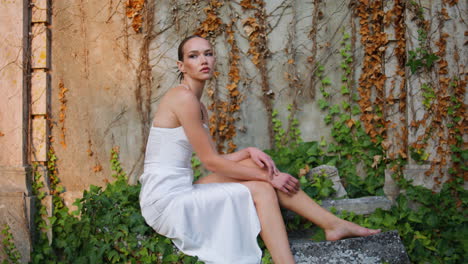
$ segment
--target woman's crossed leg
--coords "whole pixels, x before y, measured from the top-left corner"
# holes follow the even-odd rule
[[[301,190],[294,194],[289,195],[274,189],[270,183],[259,181],[244,181],[215,174],[211,174],[196,181],[196,184],[232,182],[237,182],[246,186],[251,192],[256,208],[262,228],[260,234],[270,252],[275,263],[295,263],[290,249],[286,231],[279,205],[292,211],[304,217],[315,224],[324,229],[327,240],[333,241],[348,237],[373,235],[381,231],[364,228],[351,222],[340,219],[320,206]],[[260,174],[262,169],[255,164],[251,159],[246,159],[240,162],[242,165],[258,169]]]

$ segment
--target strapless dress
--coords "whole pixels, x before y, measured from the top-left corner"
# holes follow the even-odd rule
[[[240,183],[223,183],[193,184],[193,171],[191,167],[192,148],[184,132],[183,127],[171,128],[165,128],[151,127],[147,144],[144,166],[144,171],[139,180],[142,186],[140,194],[140,203],[142,214],[146,222],[158,233],[171,239],[177,248],[187,255],[196,256],[207,264],[257,264],[261,262],[261,251],[256,240],[261,228],[252,197],[248,188]]]

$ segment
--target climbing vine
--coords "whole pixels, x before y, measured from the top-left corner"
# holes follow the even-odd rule
[[[331,134],[333,138],[332,142],[323,144],[326,149],[326,154],[333,156],[326,163],[336,166],[344,177],[344,184],[347,189],[349,195],[353,197],[367,195],[374,193],[382,193],[384,168],[386,167],[384,160],[384,151],[380,142],[376,142],[367,132],[358,117],[362,114],[358,95],[351,94],[350,83],[350,76],[353,63],[351,47],[351,37],[349,33],[343,31],[343,38],[341,45],[340,53],[342,60],[340,67],[342,72],[340,88],[339,91],[345,100],[338,104],[332,104],[332,94],[336,93],[333,88],[339,85],[334,85],[329,77],[325,76],[324,70],[324,66],[318,65],[315,74],[320,86],[319,88],[322,98],[318,100],[319,108],[324,111],[328,111],[324,118],[325,123],[331,126]],[[363,167],[366,177],[363,179],[359,177],[358,167]]]
[[[195,32],[195,34],[206,38],[212,39],[217,37],[222,31],[223,27],[223,23],[221,19],[218,14],[218,10],[223,6],[223,3],[215,0],[210,0],[208,6],[204,8],[204,11],[206,16],[205,20],[201,22],[199,27]]]
[[[143,21],[143,14],[145,2],[145,0],[130,0],[126,1],[126,16],[131,20],[131,24],[134,31],[137,33],[141,32]]]
[[[292,105],[289,105],[288,108],[289,115],[288,116],[288,133],[283,127],[283,123],[278,117],[278,111],[274,108],[272,115],[273,128],[275,133],[275,137],[274,139],[275,143],[274,148],[279,149],[286,147],[294,147],[302,141],[301,134],[299,127],[299,123],[298,119],[294,118],[293,115]]]
[[[312,17],[312,25],[311,29],[309,33],[309,38],[311,39],[312,45],[311,52],[311,56],[308,57],[308,62],[312,65],[313,69],[312,72],[314,72],[316,68],[315,68],[318,64],[317,58],[317,54],[318,44],[317,46],[318,21],[323,18],[323,13],[320,9],[320,4],[323,2],[319,0],[314,0],[314,9]],[[315,99],[316,78],[315,80],[316,75],[315,74],[311,74],[310,80],[310,84],[309,93],[311,99]]]
[[[21,255],[18,251],[14,242],[13,234],[11,232],[11,228],[6,223],[4,227],[1,231],[2,236],[3,234],[2,244],[2,248],[4,252],[8,258],[8,262],[6,259],[1,263],[6,264],[19,264],[21,259]]]
[[[289,86],[289,91],[292,96],[292,103],[288,107],[289,114],[287,128],[285,132],[285,138],[294,138],[300,136],[300,132],[298,133],[299,122],[296,117],[296,114],[299,109],[299,100],[302,95],[303,97],[304,91],[303,86],[297,69],[296,62],[297,51],[296,44],[296,29],[297,23],[296,16],[297,18],[296,10],[294,7],[294,1],[291,1],[290,4],[292,8],[292,19],[290,25],[288,37],[288,41],[286,46],[285,51],[288,60],[286,66],[285,78],[288,82]],[[289,142],[283,141],[282,144],[287,146]],[[275,142],[278,136],[274,128],[275,136]]]
[[[423,131],[410,145],[410,153],[413,160],[417,163],[430,163],[430,168],[424,173],[428,176],[432,174],[436,186],[440,185],[443,177],[451,175],[456,176],[464,175],[467,167],[463,168],[458,163],[463,159],[463,150],[460,148],[462,144],[460,140],[464,132],[467,123],[459,117],[464,116],[466,106],[464,102],[466,82],[460,79],[460,74],[450,74],[446,57],[447,39],[451,36],[443,31],[445,22],[450,19],[445,4],[455,5],[456,1],[444,1],[437,17],[439,38],[434,44],[438,48],[437,52],[432,52],[431,40],[428,35],[433,21],[426,20],[423,8],[418,3],[411,1],[410,9],[414,14],[418,28],[418,47],[412,51],[408,51],[409,55],[407,65],[410,69],[411,73],[422,80],[421,89],[422,102],[425,112],[421,118],[413,120],[410,126],[414,132],[423,127]],[[448,174],[444,170],[450,163],[450,158],[453,164]],[[427,149],[434,149],[433,152]]]
[[[224,4],[220,2],[212,0],[204,10],[206,16],[205,20],[201,22],[199,27],[196,31],[195,34],[211,39],[214,39],[224,31],[227,41],[230,46],[229,57],[229,63],[228,84],[226,85],[227,97],[226,101],[220,99],[218,88],[216,86],[212,87],[208,90],[208,95],[211,100],[211,104],[207,108],[213,112],[210,118],[210,132],[217,144],[218,151],[222,153],[226,152],[230,153],[236,150],[237,147],[233,140],[237,133],[235,123],[237,120],[236,112],[238,112],[242,101],[238,86],[240,79],[238,66],[240,57],[238,52],[240,52],[235,40],[233,26],[236,20],[232,17],[230,22],[225,24],[219,16],[218,11]]]
[[[267,60],[270,54],[267,44],[267,28],[265,2],[258,0],[243,0],[239,3],[245,11],[251,10],[254,11],[254,15],[247,18],[242,21],[245,33],[246,33],[249,41],[249,48],[248,53],[251,57],[252,61],[259,71],[261,79],[262,100],[266,110],[269,141],[270,146],[274,146],[274,132],[272,118],[274,93],[269,84]]]
[[[458,0],[444,0],[434,19],[426,19],[425,9],[416,1],[394,0],[392,10],[383,12],[383,1],[357,0],[350,3],[359,21],[359,34],[343,32],[343,41],[339,50],[341,82],[332,80],[317,59],[318,21],[323,18],[324,1],[313,0],[311,39],[310,62],[313,68],[310,91],[319,91],[317,102],[325,117],[324,122],[330,126],[333,142],[302,143],[296,112],[301,111],[298,98],[303,95],[300,81],[303,77],[296,67],[296,45],[288,46],[286,53],[288,70],[286,79],[294,98],[289,109],[288,124],[285,130],[273,106],[275,94],[270,86],[271,80],[268,76],[270,52],[268,48],[268,15],[265,10],[266,1],[243,0],[238,3],[246,17],[231,14],[226,24],[220,9],[228,5],[226,1],[211,0],[203,10],[205,16],[196,33],[213,40],[224,34],[227,43],[229,67],[226,98],[222,100],[216,83],[208,92],[211,101],[208,108],[214,113],[210,119],[210,133],[216,138],[218,150],[229,152],[235,150],[236,123],[243,98],[239,89],[242,85],[241,66],[241,38],[236,39],[236,24],[242,25],[249,46],[247,53],[259,73],[263,102],[267,112],[270,143],[286,153],[276,154],[281,159],[278,163],[287,168],[304,168],[305,163],[323,162],[335,165],[345,177],[345,184],[350,196],[381,194],[384,168],[392,167],[400,175],[408,153],[415,164],[430,164],[429,175],[448,167],[452,176],[450,189],[443,189],[439,196],[417,188],[408,188],[408,197],[413,199],[420,193],[424,193],[417,200],[425,205],[415,212],[401,209],[407,205],[402,197],[398,202],[401,208],[389,214],[378,213],[369,222],[399,229],[411,254],[426,260],[435,256],[441,261],[459,261],[463,253],[455,243],[444,245],[443,241],[461,237],[456,231],[456,224],[464,224],[461,213],[466,206],[466,197],[458,187],[464,183],[460,179],[468,180],[466,162],[468,156],[463,138],[467,131],[466,106],[465,102],[467,77],[463,70],[453,71],[461,62],[457,50],[446,52],[452,35],[443,24],[452,19],[448,10],[458,4]],[[51,184],[51,194],[56,207],[51,218],[46,221],[39,220],[49,217],[45,207],[39,207],[38,225],[42,231],[42,243],[35,255],[35,263],[51,260],[54,252],[70,254],[75,250],[92,248],[86,241],[76,242],[72,231],[81,230],[80,236],[89,240],[96,238],[85,234],[90,229],[101,239],[112,241],[102,250],[109,253],[104,260],[111,262],[137,261],[194,262],[189,258],[175,254],[167,239],[161,238],[142,243],[151,230],[135,215],[136,209],[130,212],[125,209],[129,201],[117,195],[120,191],[135,201],[138,187],[124,186],[125,175],[118,160],[118,149],[113,149],[111,162],[116,180],[108,192],[98,187],[92,187],[81,201],[82,209],[76,213],[84,215],[81,225],[68,217],[59,194],[63,191],[57,179],[56,157],[52,147],[47,165]],[[149,47],[154,35],[146,35],[141,50],[144,57],[137,71],[139,82],[137,96],[146,96],[146,100],[138,99],[142,120],[148,121],[151,99],[151,68],[149,57]],[[390,41],[383,29],[391,25],[394,29],[396,47],[393,51],[399,63],[396,72],[401,81],[390,85],[397,93],[386,94],[385,53]],[[135,32],[152,31],[152,17],[144,17],[145,0],[126,1],[126,14]],[[406,88],[421,82],[417,96],[421,96],[423,115],[407,124],[408,92]],[[59,86],[61,143],[65,147],[65,118],[67,88],[61,82]],[[110,208],[114,217],[129,216],[130,222],[116,224],[110,219],[97,229],[91,225],[97,216],[106,217],[101,208]],[[358,85],[353,81],[356,61],[354,37],[359,37],[364,51]],[[416,48],[409,48],[411,34],[406,32],[407,24],[414,22],[418,27]],[[401,124],[389,122],[388,106],[398,104]],[[40,181],[41,174],[35,173],[34,193],[41,199],[45,196]],[[400,125],[397,140],[388,141],[389,128]],[[397,151],[387,156],[386,152],[391,143],[398,145]],[[54,242],[49,246],[46,230],[53,230]],[[408,128],[418,137],[408,144]],[[294,31],[288,31],[291,45],[295,42]],[[449,57],[452,53],[456,65],[451,65]],[[446,232],[442,225],[448,223],[451,229]],[[338,103],[334,94],[338,94],[343,100]],[[194,168],[200,166],[199,161],[193,160]],[[115,229],[104,229],[110,222]],[[441,177],[435,177],[436,183],[441,183]],[[435,21],[439,23],[436,28],[430,24]],[[86,256],[88,261],[93,261],[91,254]],[[405,185],[400,176],[398,184]],[[430,214],[433,209],[441,215]],[[108,206],[118,200],[117,206]],[[432,36],[437,36],[438,40],[434,42]],[[443,200],[443,194],[451,200]],[[128,243],[121,237],[130,238]],[[434,250],[445,252],[439,255]],[[137,233],[144,229],[147,233]],[[140,234],[136,238],[131,234]]]
[[[359,18],[361,40],[364,50],[364,56],[362,66],[362,73],[359,79],[359,84],[358,91],[360,96],[358,103],[362,113],[360,117],[367,134],[371,136],[374,143],[378,140],[382,140],[385,136],[385,129],[386,125],[383,118],[384,112],[383,106],[384,90],[384,86],[386,78],[383,68],[383,59],[388,41],[386,33],[381,30],[383,27],[383,20],[385,15],[383,11],[382,1],[371,1],[359,0],[356,6],[356,14]]]
[[[242,99],[241,95],[238,89],[240,79],[239,66],[238,68],[240,56],[239,54],[240,52],[235,39],[233,27],[234,20],[226,27],[227,41],[231,45],[231,50],[229,56],[230,59],[229,64],[229,84],[225,87],[229,92],[228,94],[229,100],[226,111],[230,117],[226,118],[225,131],[223,134],[223,139],[227,140],[227,152],[230,153],[236,150],[237,147],[233,140],[237,133],[235,124],[236,120],[235,113],[240,110],[240,106]]]
[[[406,30],[405,19],[406,1],[399,0],[395,0],[392,9],[388,10],[385,15],[384,22],[385,28],[392,27],[396,44],[392,51],[397,59],[396,68],[394,72],[395,76],[391,81],[385,100],[385,107],[388,109],[384,117],[387,125],[387,133],[388,137],[382,142],[382,146],[386,153],[387,158],[391,160],[401,159],[398,166],[402,166],[402,162],[406,161],[408,152],[407,147],[408,136],[407,121],[407,106],[406,102],[407,98],[407,87],[405,64],[407,63],[406,48]],[[396,168],[390,168],[395,170]]]
[[[65,123],[66,116],[67,102],[66,93],[68,92],[68,88],[66,88],[62,80],[59,83],[59,96],[58,96],[60,103],[59,119],[60,129],[60,139],[61,139],[60,143],[63,147],[67,146],[66,142],[66,138],[65,134],[66,130]]]

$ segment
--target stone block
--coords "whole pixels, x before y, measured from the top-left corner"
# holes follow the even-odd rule
[[[0,193],[0,226],[2,230],[5,225],[8,225],[13,236],[13,240],[18,251],[21,255],[21,263],[28,263],[32,247],[30,235],[30,220],[27,218],[28,214],[26,213],[27,209],[25,195],[21,192],[15,192],[11,193]]]
[[[43,116],[39,116],[32,119],[32,161],[47,161],[47,124],[46,120]]]
[[[30,175],[31,177],[30,169],[26,167],[14,167],[0,166],[0,196],[3,193],[12,193],[10,192],[18,193],[22,193],[29,194],[30,192],[27,186],[30,186],[31,180]]]
[[[31,43],[31,65],[32,69],[45,69],[49,68],[48,47],[48,31],[47,26],[43,23],[32,24],[31,35],[32,38]]]
[[[392,202],[387,198],[383,196],[370,196],[368,197],[364,197],[351,199],[331,200],[323,200],[321,206],[326,209],[330,211],[332,207],[335,208],[337,213],[339,213],[343,211],[352,212],[358,215],[365,215],[373,213],[378,207],[384,210],[388,210],[392,207]],[[286,211],[285,218],[288,219],[293,219],[295,213],[291,211]]]
[[[435,169],[430,175],[426,175],[426,172],[430,170],[431,165],[425,165],[409,164],[404,167],[403,172],[405,179],[413,181],[413,185],[422,186],[426,188],[431,189],[435,191],[440,191],[442,184],[437,185],[435,182],[435,178],[439,178],[441,175],[439,169]],[[439,179],[442,183],[448,180],[448,167],[442,168],[443,176]]]
[[[47,23],[49,22],[47,9],[48,11],[48,0],[31,0],[32,8],[32,21],[33,23],[37,23],[41,22],[43,23]]]
[[[364,197],[352,199],[332,200],[324,200],[321,206],[329,210],[333,207],[337,210],[337,214],[345,210],[349,212],[353,212],[358,215],[364,215],[373,213],[378,207],[384,210],[388,210],[392,207],[392,202],[387,198],[383,196],[371,196],[367,197]]]
[[[31,80],[31,111],[32,115],[47,115],[47,91],[48,75],[45,71],[41,70],[37,70],[32,73]]]
[[[388,210],[392,207],[392,202],[387,198],[383,196],[371,196],[367,197],[364,197],[352,199],[330,200],[326,200],[322,201],[322,207],[330,211],[333,206],[336,210],[337,215],[343,211],[352,212],[358,215],[367,215],[373,213],[378,207],[384,210]],[[293,231],[288,234],[290,238],[299,238],[310,237],[314,235],[317,229],[307,229],[305,230],[299,230]],[[296,215],[294,212],[287,210],[284,215],[285,221],[292,221]]]
[[[333,183],[333,187],[336,192],[334,197],[343,197],[347,195],[347,193],[344,187],[341,182],[341,180],[339,176],[338,170],[336,167],[327,165],[321,165],[312,169],[311,169],[307,175],[307,178],[311,179],[312,178],[316,175],[322,176],[323,175],[329,178]]]
[[[336,241],[318,242],[313,242],[309,240],[291,240],[291,248],[297,264],[321,264],[332,263],[355,264],[378,264],[382,263],[397,264],[409,264],[410,261],[403,245],[397,231],[390,231],[367,237],[353,238]]]

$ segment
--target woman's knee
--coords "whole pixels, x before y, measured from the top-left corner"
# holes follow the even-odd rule
[[[277,201],[277,195],[275,190],[271,184],[266,182],[260,181],[250,181],[249,183],[248,181],[248,186],[252,193],[254,200],[258,202],[259,201],[264,201],[262,200],[269,201]]]

